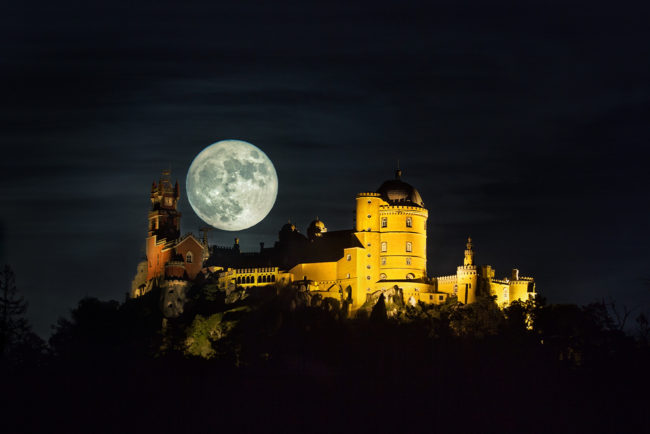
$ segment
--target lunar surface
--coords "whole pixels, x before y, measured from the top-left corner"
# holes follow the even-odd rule
[[[247,142],[238,140],[223,140],[215,143],[207,147],[194,158],[187,175],[186,188],[190,204],[200,218],[215,228],[231,231],[243,230],[255,225],[265,218],[274,205],[278,190],[278,178],[271,160],[257,147]]]

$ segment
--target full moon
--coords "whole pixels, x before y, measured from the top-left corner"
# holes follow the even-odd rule
[[[257,147],[247,142],[239,140],[223,140],[208,146],[195,157],[187,173],[186,188],[189,201],[193,209],[201,219],[215,228],[231,231],[243,230],[253,226],[265,218],[274,205],[278,190],[278,178],[271,160]]]

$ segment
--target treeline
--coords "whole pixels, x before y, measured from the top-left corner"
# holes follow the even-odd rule
[[[12,410],[14,426],[38,430],[54,420],[69,431],[199,431],[229,428],[237,431],[296,432],[450,431],[467,432],[647,432],[650,354],[647,319],[639,314],[633,328],[625,329],[628,312],[619,313],[614,305],[601,301],[584,306],[548,304],[542,299],[500,309],[490,297],[466,306],[451,300],[442,305],[406,305],[398,289],[373,297],[355,317],[348,316],[346,304],[314,296],[300,287],[263,287],[221,292],[210,278],[191,287],[184,315],[175,319],[163,319],[159,304],[161,288],[123,303],[84,298],[67,318],[58,320],[47,345],[42,341],[21,357],[12,356],[19,349],[15,344],[3,346],[4,397],[0,407]],[[27,409],[38,409],[43,419],[22,417]]]

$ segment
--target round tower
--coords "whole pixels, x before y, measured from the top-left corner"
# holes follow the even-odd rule
[[[418,191],[413,186],[401,180],[401,170],[396,170],[395,179],[386,181],[380,186],[377,192],[382,200],[379,210],[378,226],[380,234],[379,244],[380,266],[381,278],[389,280],[404,280],[421,279],[426,277],[426,235],[428,212]]]

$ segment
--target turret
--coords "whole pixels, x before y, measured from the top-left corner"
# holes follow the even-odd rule
[[[323,233],[327,232],[327,228],[326,228],[325,224],[317,218],[311,222],[307,230],[308,240],[312,241],[316,238],[322,237]]]
[[[464,255],[464,266],[471,266],[475,265],[474,260],[474,254],[472,241],[470,236],[468,238]]]

